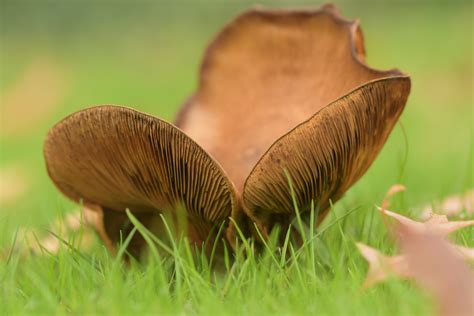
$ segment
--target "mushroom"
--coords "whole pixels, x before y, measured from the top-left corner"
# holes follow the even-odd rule
[[[124,211],[128,208],[147,228],[156,233],[164,230],[159,216],[161,212],[172,212],[177,222],[179,214],[174,211],[179,201],[186,208],[187,232],[193,242],[200,243],[206,240],[215,225],[220,225],[226,221],[236,207],[235,189],[219,165],[196,143],[176,127],[159,119],[128,108],[115,106],[99,106],[80,111],[64,119],[50,130],[45,142],[44,151],[49,175],[60,191],[73,200],[100,214],[96,225],[100,236],[111,251],[115,251],[116,244],[130,232],[132,228]],[[138,233],[132,239],[129,248],[131,254],[138,256],[145,241]]]
[[[266,234],[277,225],[288,226],[295,215],[288,177],[292,180],[296,203],[301,213],[307,213],[313,202],[319,209],[318,223],[325,217],[331,201],[335,202],[365,173],[379,152],[403,110],[410,90],[410,77],[398,70],[380,71],[366,66],[362,33],[358,22],[344,20],[333,5],[325,5],[317,10],[271,10],[253,9],[238,16],[220,32],[207,49],[201,66],[198,88],[181,109],[174,125],[127,108],[110,106],[91,108],[71,115],[53,128],[46,138],[45,155],[49,174],[60,190],[75,201],[80,201],[102,214],[98,231],[111,249],[126,230],[127,217],[123,210],[128,208],[152,231],[159,234],[162,229],[155,219],[160,212],[176,216],[176,204],[184,205],[186,212],[188,237],[192,242],[201,243],[219,225],[227,225],[227,238],[232,244],[235,226],[227,220],[229,215],[245,234],[252,235],[253,222]],[[131,247],[138,253],[144,241],[137,237]]]

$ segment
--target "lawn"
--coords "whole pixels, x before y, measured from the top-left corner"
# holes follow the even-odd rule
[[[395,4],[387,1],[360,4],[348,1],[337,3],[345,16],[360,19],[365,38],[369,65],[381,69],[398,68],[411,75],[412,89],[405,111],[379,156],[364,177],[335,205],[329,216],[301,249],[289,247],[282,255],[271,242],[261,254],[253,255],[251,244],[244,243],[236,254],[230,254],[221,269],[213,270],[203,256],[192,256],[193,250],[182,241],[170,242],[170,249],[157,245],[145,262],[125,265],[120,257],[111,256],[97,238],[88,250],[61,247],[59,254],[36,256],[0,256],[0,314],[144,314],[259,315],[431,315],[436,308],[432,298],[409,281],[392,279],[368,289],[362,288],[368,265],[357,249],[354,242],[361,241],[391,255],[398,249],[388,233],[376,208],[391,185],[402,182],[408,189],[393,199],[392,208],[413,218],[420,218],[423,205],[473,188],[473,45],[472,5],[468,2],[431,2],[423,4]],[[49,128],[66,115],[92,104],[123,104],[168,120],[173,119],[180,105],[195,89],[198,67],[205,47],[220,27],[237,13],[251,6],[251,2],[208,2],[198,5],[193,2],[120,2],[96,1],[59,3],[47,1],[2,1],[0,5],[1,30],[0,93],[1,97],[0,162],[0,250],[16,243],[19,229],[35,230],[41,237],[51,222],[78,208],[57,191],[46,173],[42,151],[43,141]],[[468,227],[450,237],[460,245],[474,247],[474,227]],[[289,3],[264,1],[265,6],[284,7]],[[75,246],[80,236],[68,241]]]

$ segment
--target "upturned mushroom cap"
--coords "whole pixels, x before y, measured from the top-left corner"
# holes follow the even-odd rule
[[[179,113],[177,124],[219,162],[235,184],[238,194],[243,194],[243,208],[253,221],[269,224],[277,218],[289,220],[294,211],[287,181],[282,169],[286,167],[295,184],[297,200],[301,208],[306,209],[311,198],[324,211],[331,199],[335,201],[365,172],[375,158],[402,111],[409,93],[410,79],[398,70],[380,71],[366,66],[362,32],[357,21],[344,20],[333,5],[326,5],[318,10],[250,10],[240,15],[224,28],[207,48],[201,68],[198,89]],[[294,128],[312,117],[307,124]]]
[[[238,192],[242,192],[245,180],[259,159],[276,140],[329,104],[357,87],[375,79],[401,75],[398,70],[380,71],[368,67],[363,61],[365,57],[362,34],[358,24],[341,18],[334,6],[327,5],[320,9],[296,11],[255,9],[245,12],[236,18],[221,31],[207,49],[201,66],[198,89],[180,113],[176,124],[198,143],[220,163],[236,186]]]
[[[157,118],[127,108],[115,106],[101,106],[87,109],[71,115],[52,128],[47,136],[44,151],[48,173],[58,188],[67,196],[77,202],[82,202],[101,213],[98,231],[111,249],[120,238],[120,229],[124,239],[128,220],[125,209],[129,209],[150,228],[155,217],[162,212],[173,212],[179,203],[186,208],[190,236],[195,241],[202,241],[207,238],[212,227],[226,221],[236,206],[234,188],[221,168],[203,149],[176,127]],[[132,241],[133,251],[137,254],[141,245],[141,238]]]
[[[320,219],[324,217],[330,201],[337,201],[346,190],[364,174],[379,152],[400,115],[406,102],[410,87],[410,80],[406,77],[393,77],[367,83],[343,97],[323,108],[308,120],[302,123],[276,141],[261,158],[246,180],[243,197],[243,204],[249,216],[265,230],[271,229],[276,223],[288,225],[294,213],[293,199],[290,188],[290,181],[292,182],[294,197],[300,212],[308,212],[313,204],[316,211],[321,210]]]

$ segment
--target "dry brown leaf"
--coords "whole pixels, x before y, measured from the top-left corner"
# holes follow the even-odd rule
[[[30,64],[20,76],[0,97],[1,102],[0,107],[1,128],[0,133],[7,136],[16,136],[24,134],[30,131],[39,123],[50,116],[50,115],[61,103],[65,95],[66,84],[64,75],[59,67],[49,59],[39,59]]]
[[[400,192],[402,192],[406,190],[406,188],[404,185],[400,184],[396,184],[392,186],[391,186],[388,191],[387,191],[381,204],[381,210],[385,210],[389,206],[391,197]]]
[[[401,184],[394,184],[389,188],[385,194],[380,207],[378,207],[381,212],[384,213],[387,208],[389,207],[391,200],[392,197],[396,194],[400,192],[402,192],[406,190],[405,186]],[[396,231],[395,230],[396,228],[391,225],[391,223],[387,221],[385,216],[382,216],[382,219],[386,227],[391,235],[394,236]]]
[[[423,222],[419,222],[397,213],[379,208],[382,214],[390,217],[394,219],[399,223],[420,231],[428,230],[434,232],[439,235],[444,237],[453,232],[462,228],[468,227],[474,225],[474,220],[458,221],[449,221],[446,215],[439,215],[433,214],[427,221]]]
[[[440,235],[431,230],[426,229],[420,230],[416,225],[405,222],[400,222],[399,228],[402,248],[410,275],[422,286],[431,292],[439,305],[439,311],[440,315],[474,315],[474,277],[468,266],[464,263],[461,256],[456,252],[455,248],[451,245]]]
[[[474,261],[474,248],[469,248],[457,245],[453,245],[455,249],[465,260],[470,261]]]
[[[366,278],[364,283],[364,287],[367,288],[384,281],[389,277],[392,276],[404,278],[408,278],[411,276],[404,256],[400,255],[391,257],[380,253],[378,250],[362,243],[356,243],[358,249],[365,259],[367,260],[369,267]]]
[[[443,238],[451,232],[469,226],[474,225],[474,221],[449,221],[446,215],[433,215],[425,222],[419,222],[394,212],[385,209],[389,204],[390,197],[397,192],[405,189],[404,187],[397,185],[391,187],[385,196],[382,205],[385,207],[379,207],[380,212],[385,216],[396,220],[397,224],[395,227],[386,221],[385,222],[387,229],[397,231],[401,238],[406,241],[410,236],[406,236],[400,235],[400,231],[407,230],[421,234],[431,234]],[[412,269],[405,253],[392,257],[386,256],[382,254],[377,250],[361,243],[357,243],[357,247],[369,264],[369,268],[364,285],[365,288],[386,280],[390,275],[402,278],[417,278],[416,270]],[[445,241],[444,246],[450,249],[448,250],[457,257],[469,261],[474,260],[474,249],[461,246]],[[400,227],[406,227],[401,230]]]
[[[415,274],[409,267],[406,255],[402,254],[394,256],[388,256],[381,253],[376,249],[359,242],[356,245],[359,251],[369,264],[369,268],[364,283],[364,288],[367,288],[379,283],[386,281],[390,277],[396,277],[404,279],[415,278]],[[474,261],[474,249],[461,246],[450,243],[446,243],[452,250],[455,253],[466,261]]]

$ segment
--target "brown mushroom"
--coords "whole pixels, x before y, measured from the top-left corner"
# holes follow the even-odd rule
[[[181,202],[186,207],[190,240],[201,242],[211,230],[231,216],[247,235],[255,222],[265,233],[277,224],[287,225],[295,215],[286,172],[293,180],[297,204],[302,212],[307,212],[312,201],[320,208],[320,221],[326,212],[330,200],[335,201],[366,171],[382,147],[405,105],[410,89],[410,78],[397,70],[379,71],[366,66],[362,33],[357,23],[342,19],[334,6],[327,5],[318,10],[285,11],[271,10],[251,10],[240,15],[220,32],[206,51],[200,73],[198,90],[182,108],[175,126],[158,119],[129,109],[109,106],[89,109],[72,115],[52,129],[46,140],[45,155],[50,176],[62,192],[73,199],[96,207],[102,216],[98,230],[111,248],[117,241],[128,219],[123,210],[128,207],[148,227],[157,234],[162,230],[153,223],[159,211],[175,214],[174,207]],[[138,236],[131,247],[139,249],[143,242]],[[230,225],[227,236],[233,241],[234,226]]]
[[[188,233],[192,241],[200,243],[206,239],[214,226],[226,221],[236,207],[236,200],[233,186],[217,163],[198,145],[176,127],[157,118],[127,108],[114,106],[100,106],[78,112],[66,118],[55,126],[48,134],[45,144],[44,151],[49,175],[59,189],[67,196],[77,202],[81,202],[100,213],[97,229],[109,248],[113,250],[120,237],[125,238],[130,229],[127,216],[124,211],[128,208],[140,220],[155,233],[160,233],[161,220],[159,216],[160,212],[173,212],[180,202],[187,209]],[[132,240],[130,251],[134,254],[138,254],[143,244],[143,239],[137,234]]]
[[[307,211],[312,199],[320,208],[320,221],[324,216],[330,200],[335,201],[365,172],[375,158],[402,111],[410,90],[410,78],[397,70],[379,71],[368,67],[364,62],[365,52],[362,33],[357,21],[349,21],[342,18],[333,5],[326,5],[318,10],[251,10],[239,16],[222,30],[208,48],[202,65],[198,90],[179,113],[177,125],[198,143],[221,164],[235,185],[238,193],[243,195],[243,207],[248,216],[265,230],[271,229],[274,222],[289,222],[294,212],[287,178],[284,173],[285,167],[295,184],[297,202],[302,211]]]
[[[295,199],[300,212],[308,214],[312,204],[323,219],[330,205],[330,200],[335,201],[340,198],[345,191],[364,174],[377,155],[402,111],[410,88],[410,81],[405,77],[393,77],[368,83],[325,107],[308,120],[299,125],[275,142],[259,161],[246,180],[243,197],[243,204],[250,217],[266,230],[270,229],[277,223],[288,226],[294,214],[293,198]],[[290,192],[290,181],[292,181],[294,196]]]

